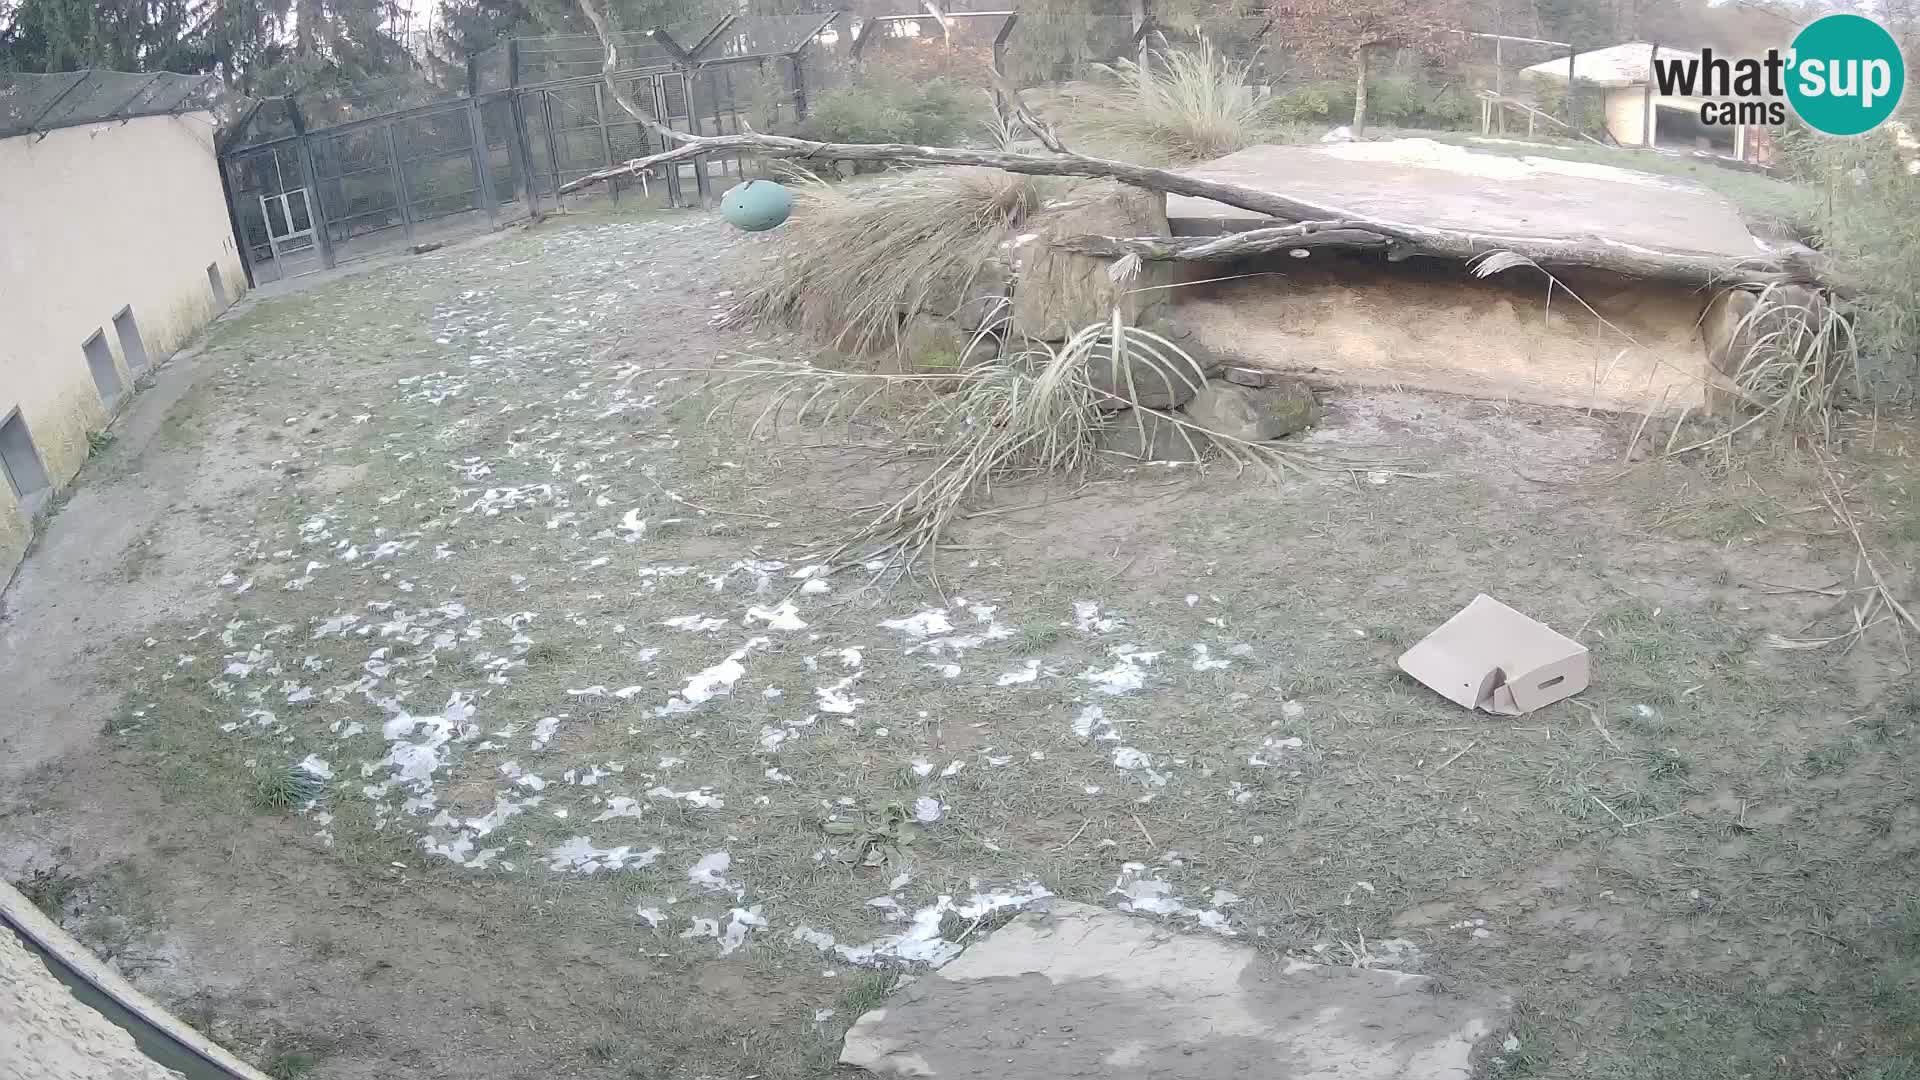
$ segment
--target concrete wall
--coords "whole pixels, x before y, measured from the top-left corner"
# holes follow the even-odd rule
[[[1647,146],[1647,138],[1645,88],[1641,86],[1607,90],[1604,100],[1605,120],[1608,131],[1621,146]]]
[[[113,325],[114,315],[130,305],[150,360],[158,364],[218,314],[207,268],[215,265],[230,299],[244,292],[245,278],[225,210],[210,115],[201,113],[59,129],[44,135],[0,139],[0,423],[17,407],[56,490],[70,481],[88,455],[88,433],[104,429],[109,419],[83,357],[82,344],[97,331],[104,331],[128,401],[135,384]],[[9,577],[27,545],[32,521],[7,484],[0,480],[0,584]]]

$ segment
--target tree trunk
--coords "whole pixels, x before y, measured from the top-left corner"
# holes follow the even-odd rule
[[[1355,48],[1354,54],[1356,71],[1356,96],[1351,129],[1356,138],[1364,132],[1365,114],[1367,99],[1367,83],[1368,71],[1366,46]]]

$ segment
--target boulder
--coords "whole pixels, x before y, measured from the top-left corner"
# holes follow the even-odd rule
[[[1303,431],[1319,421],[1319,405],[1311,390],[1300,380],[1284,380],[1275,385],[1255,388],[1221,380],[1210,380],[1182,410],[1189,420],[1209,431],[1231,438],[1252,442],[1271,440]]]
[[[1202,342],[1192,328],[1171,315],[1162,307],[1139,324],[1139,328],[1167,340],[1184,352],[1209,377],[1218,375],[1228,367],[1228,359]]]
[[[1087,362],[1086,379],[1090,386],[1108,396],[1099,403],[1101,409],[1115,410],[1138,406],[1154,409],[1173,409],[1190,400],[1203,384],[1203,376],[1172,358],[1170,365],[1150,360],[1136,352],[1123,353],[1124,359],[1116,361],[1110,352],[1104,352]]]
[[[1150,312],[1166,303],[1168,290],[1152,288],[1172,280],[1166,263],[1142,262],[1130,280],[1116,281],[1109,271],[1117,261],[1053,248],[1054,241],[1077,235],[1102,235],[1122,237],[1170,235],[1163,194],[1103,181],[1078,187],[1073,195],[1044,209],[1029,220],[1029,230],[1010,244],[1016,273],[1011,329],[1039,341],[1062,341],[1084,326],[1109,319],[1117,307],[1125,324],[1136,325]]]
[[[1447,980],[1378,967],[1325,966],[1257,950],[1246,938],[1176,932],[1179,923],[1056,900],[1049,911],[1024,913],[983,941],[977,934],[961,956],[905,985],[856,1020],[846,1034],[840,1060],[881,1078],[1111,1078],[1115,1080],[1220,1080],[1227,1077],[1344,1078],[1348,1080],[1469,1080],[1511,1033],[1511,999],[1458,978]],[[1404,956],[1414,943],[1390,938],[1384,947]]]
[[[1101,431],[1097,446],[1101,452],[1138,461],[1196,462],[1209,444],[1206,437],[1154,412],[1139,410],[1126,410],[1113,416]]]
[[[942,274],[930,284],[919,305],[922,312],[951,319],[963,330],[970,332],[978,329],[996,315],[1004,315],[1003,306],[1009,291],[1012,269],[1006,261],[995,257],[974,267],[955,267]]]
[[[969,345],[969,335],[947,320],[927,315],[910,317],[903,325],[897,344],[900,371],[912,372],[959,370]]]
[[[968,335],[959,359],[959,368],[963,372],[993,361],[1000,355],[1001,340],[992,333],[974,333]]]

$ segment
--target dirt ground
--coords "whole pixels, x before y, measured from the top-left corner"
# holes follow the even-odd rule
[[[1380,390],[1335,390],[1305,450],[1375,463],[1276,482],[1228,469],[1112,471],[1082,487],[1005,490],[940,553],[939,578],[871,588],[857,568],[825,577],[800,554],[923,466],[884,431],[794,424],[755,437],[676,369],[808,355],[798,341],[716,319],[774,249],[701,215],[569,218],[253,304],[164,371],[94,462],[0,604],[0,869],[159,999],[276,1077],[813,1077],[831,1073],[843,1028],[914,961],[941,958],[1002,914],[1047,893],[1112,908],[1164,882],[1173,924],[1327,962],[1414,969],[1516,1001],[1513,1024],[1484,1060],[1489,1077],[1897,1077],[1920,1071],[1914,681],[1891,623],[1821,648],[1782,647],[1845,631],[1857,551],[1825,509],[1809,457],[1621,465],[1629,425],[1576,412]],[[1466,713],[1395,673],[1395,655],[1483,590],[1575,636],[1593,649],[1593,689],[1519,720]],[[1920,518],[1905,430],[1862,420],[1839,474],[1889,582],[1915,605]]]

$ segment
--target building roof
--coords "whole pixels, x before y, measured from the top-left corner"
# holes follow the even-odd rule
[[[165,72],[131,73],[94,69],[49,74],[0,74],[0,138],[98,122],[205,111],[216,113],[231,100],[218,77],[210,75],[185,75]]]
[[[1648,82],[1651,78],[1651,61],[1655,46],[1646,42],[1629,42],[1580,53],[1573,58],[1574,76],[1580,83],[1604,87],[1626,87]],[[1564,83],[1568,77],[1568,61],[1565,56],[1526,67],[1522,74],[1550,78]],[[1700,59],[1699,53],[1662,47],[1658,51],[1661,59]]]

